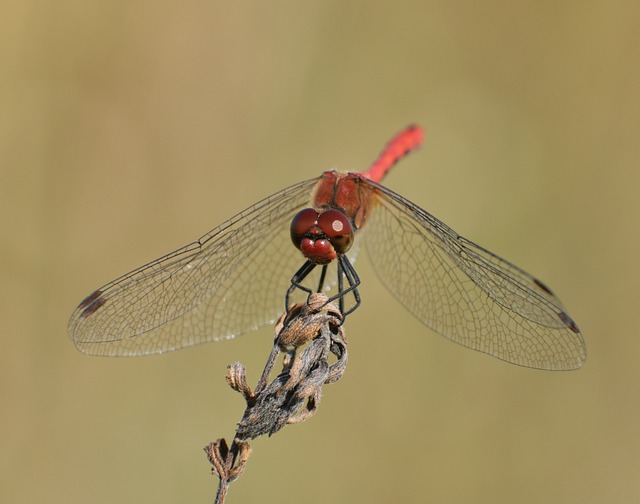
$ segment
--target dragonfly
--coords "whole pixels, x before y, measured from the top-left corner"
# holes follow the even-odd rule
[[[427,211],[379,183],[400,159],[423,144],[424,132],[420,126],[411,125],[394,136],[369,168],[361,172],[326,171],[317,177],[292,185],[256,203],[193,242],[116,279],[88,295],[73,312],[67,330],[80,352],[104,356],[133,356],[161,353],[202,343],[230,339],[276,321],[282,310],[284,292],[286,310],[298,293],[336,292],[330,299],[339,301],[344,315],[352,313],[361,302],[358,290],[360,280],[353,266],[362,244],[380,280],[399,302],[428,328],[459,344],[520,366],[548,370],[574,370],[584,365],[587,350],[579,328],[552,290],[542,281],[459,234]],[[354,296],[350,307],[345,306],[346,295]]]

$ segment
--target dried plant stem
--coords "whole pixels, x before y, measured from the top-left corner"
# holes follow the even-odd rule
[[[265,434],[272,435],[286,425],[303,422],[314,415],[320,402],[322,385],[338,381],[344,373],[347,361],[346,342],[342,325],[343,317],[338,307],[322,294],[312,294],[308,301],[294,306],[280,318],[275,328],[275,342],[262,374],[253,392],[247,383],[245,366],[238,362],[229,366],[226,380],[231,387],[243,395],[247,405],[230,447],[222,437],[204,448],[213,471],[220,478],[215,503],[222,504],[225,500],[229,485],[242,474],[252,451],[247,441]],[[282,372],[269,384],[269,379],[278,357],[281,352],[285,353]],[[329,355],[335,356],[336,362],[329,364]]]

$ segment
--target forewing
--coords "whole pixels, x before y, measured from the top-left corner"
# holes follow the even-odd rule
[[[459,235],[429,213],[385,187],[368,182],[378,190],[376,206],[364,231],[368,254],[381,280],[398,300],[424,324],[455,342],[512,363],[528,367],[552,370],[566,370],[578,368],[585,362],[586,354],[584,342],[577,326],[566,312],[560,301],[546,285],[514,265]]]
[[[78,348],[83,352],[100,355],[137,355],[157,353],[205,342],[231,338],[275,320],[284,309],[284,297],[292,276],[305,260],[291,242],[289,235],[290,220],[300,209],[309,204],[311,190],[318,179],[312,179],[292,186],[261,201],[211,231],[195,242],[128,273],[99,289],[85,299],[74,312],[69,323],[69,334]]]

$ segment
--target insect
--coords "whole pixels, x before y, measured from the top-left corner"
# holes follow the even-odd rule
[[[284,294],[287,306],[296,292],[329,291],[337,286],[336,298],[345,316],[360,304],[359,278],[353,266],[361,240],[379,277],[394,296],[426,326],[460,344],[521,366],[552,370],[578,369],[586,359],[586,348],[580,330],[551,289],[535,277],[462,236],[423,209],[379,183],[402,156],[422,145],[423,130],[411,125],[395,136],[368,170],[356,174],[331,171],[281,190],[236,215],[194,242],[145,265],[109,283],[90,294],[76,308],[69,323],[69,334],[80,351],[100,355],[140,355],[164,352],[199,343],[229,339],[275,321],[282,311]],[[345,307],[345,295],[353,294],[353,306]]]

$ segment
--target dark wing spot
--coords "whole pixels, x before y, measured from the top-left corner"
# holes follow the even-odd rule
[[[86,318],[92,314],[105,304],[107,300],[102,297],[98,297],[101,293],[100,291],[96,291],[96,292],[83,301],[80,305],[80,307],[85,307],[79,316],[82,318]]]
[[[579,335],[580,331],[577,325],[569,316],[566,312],[559,312],[558,315],[561,321],[571,330],[575,333]]]
[[[78,308],[85,308],[95,301],[95,300],[101,296],[103,292],[100,290],[96,290],[85,298],[79,305]]]
[[[533,280],[536,285],[541,289],[550,295],[554,295],[552,291],[542,282],[539,280],[535,278]]]

